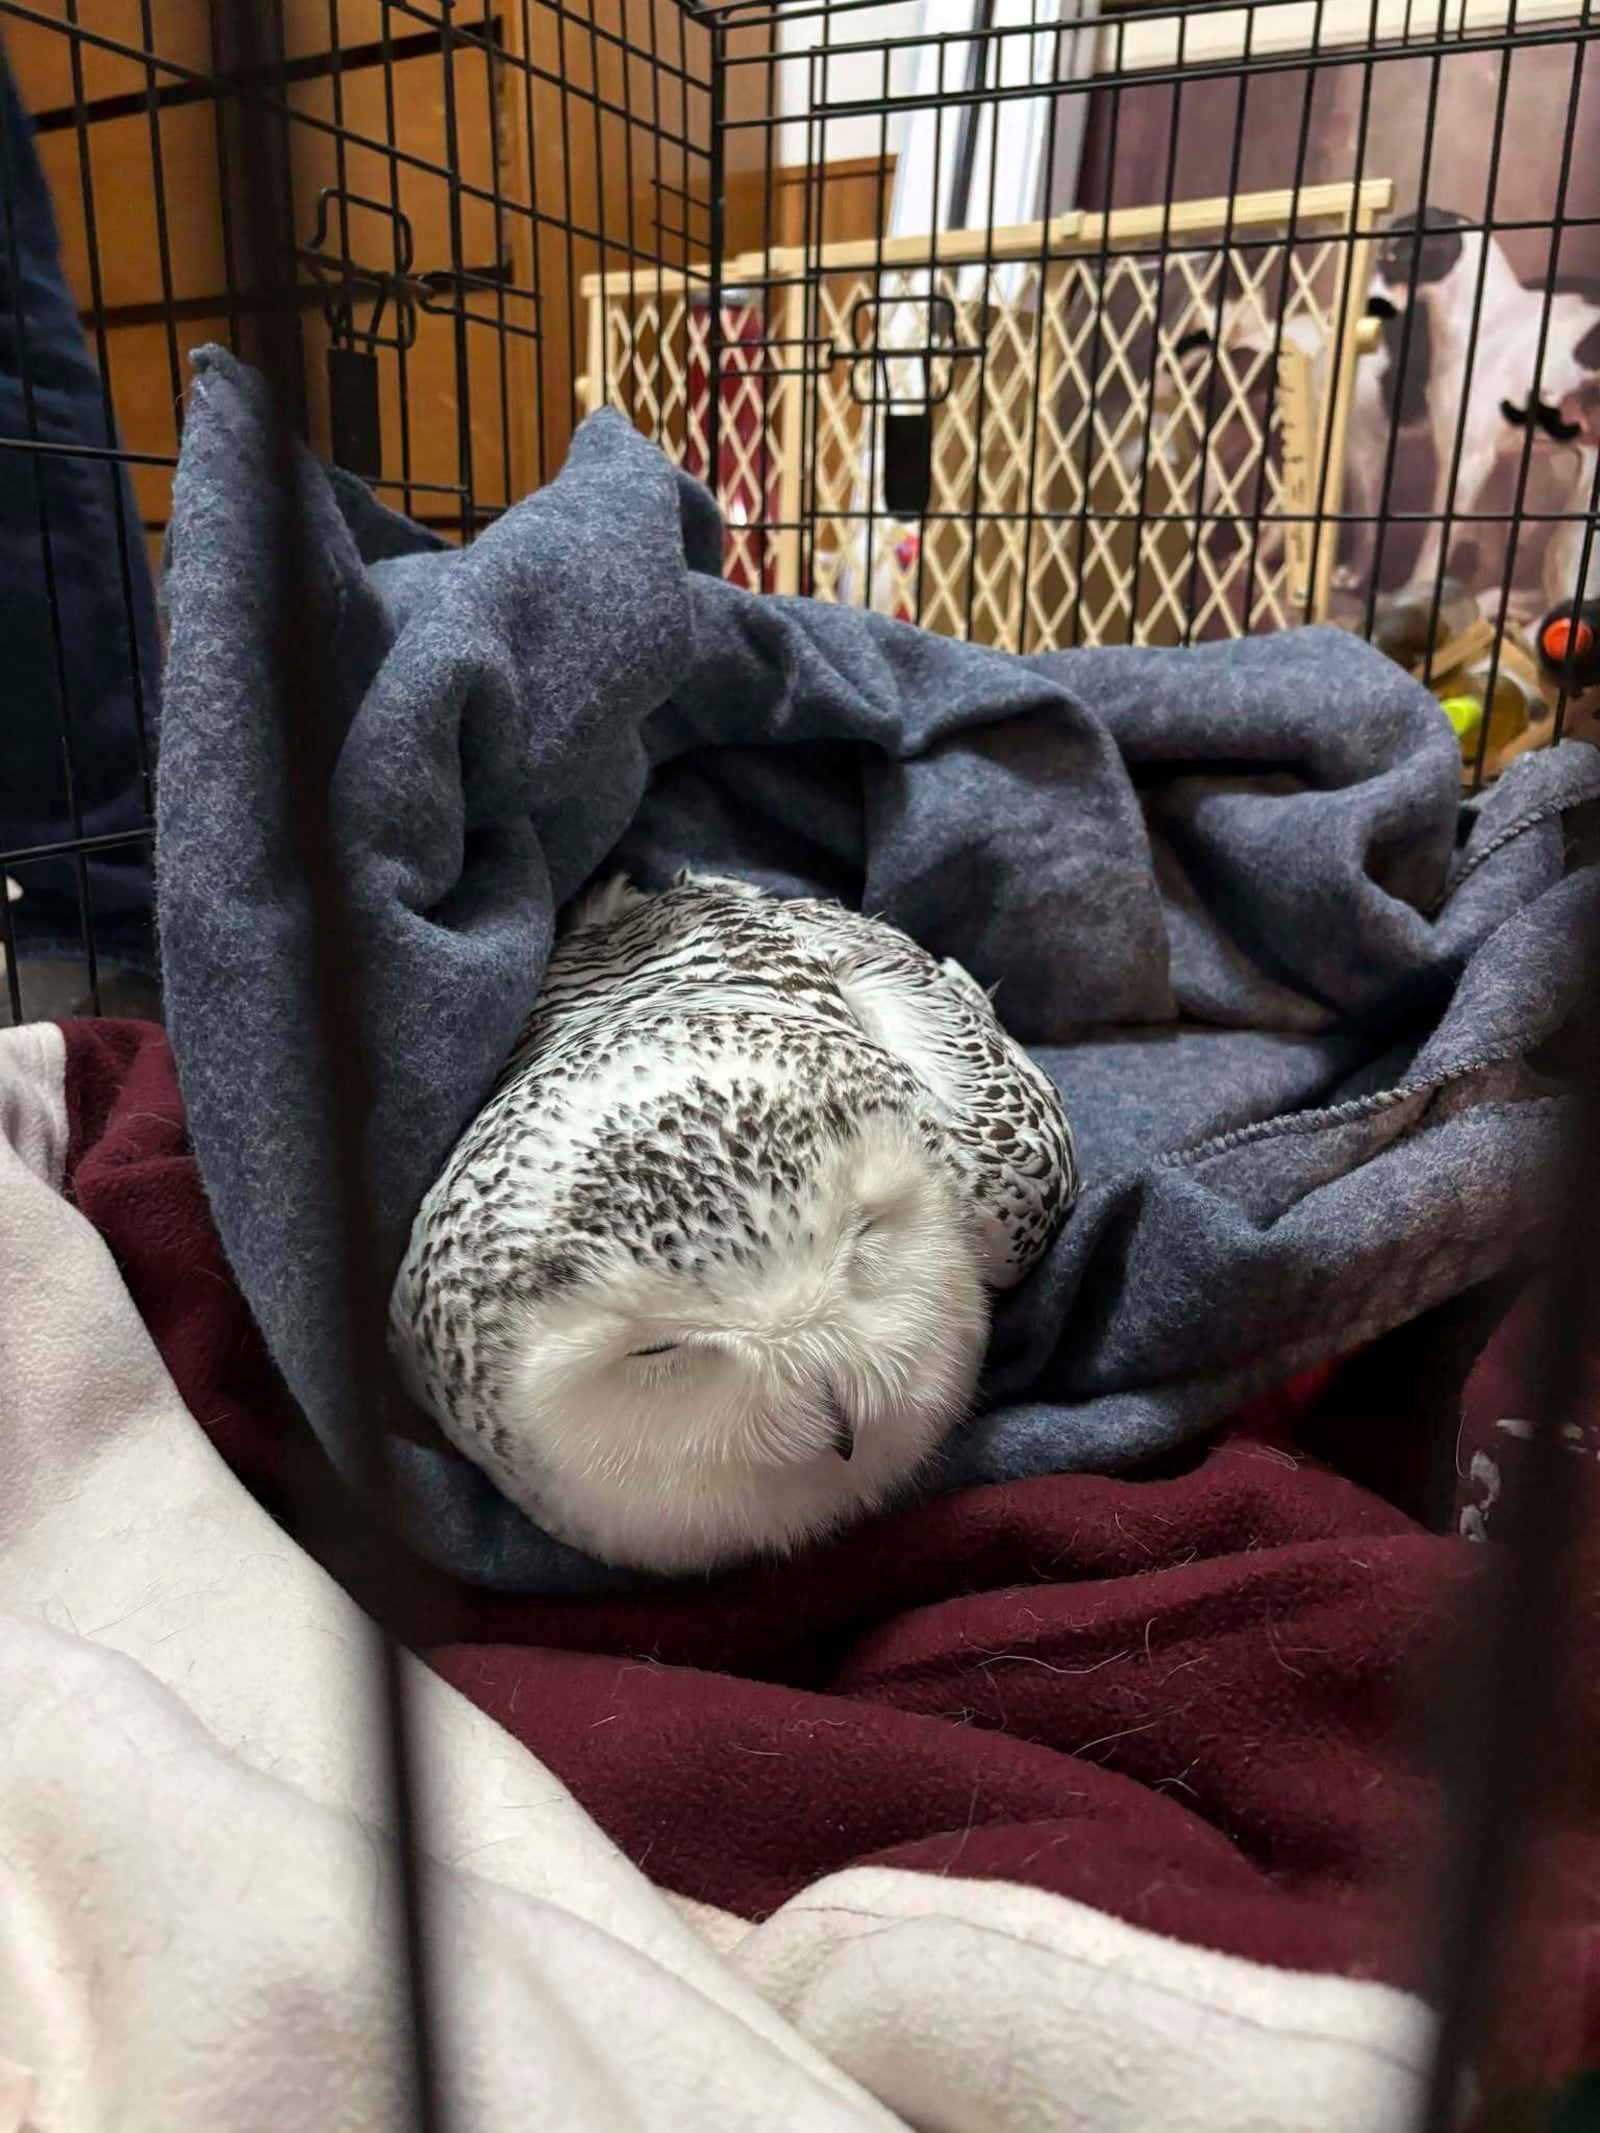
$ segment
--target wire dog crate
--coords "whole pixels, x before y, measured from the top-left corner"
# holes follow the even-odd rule
[[[1387,603],[1422,609],[1415,669],[1426,680],[1472,671],[1485,708],[1463,766],[1474,791],[1498,766],[1489,717],[1505,672],[1531,669],[1520,637],[1546,608],[1600,591],[1600,88],[1591,0],[1183,0],[1179,5],[980,2],[963,11],[908,0],[0,0],[8,68],[18,95],[1,106],[0,349],[17,389],[0,405],[0,536],[30,630],[47,731],[0,713],[0,944],[9,1019],[114,1001],[116,974],[150,969],[151,781],[159,725],[158,569],[177,467],[188,349],[219,340],[260,362],[275,329],[250,261],[262,128],[278,143],[272,211],[288,235],[292,360],[286,413],[318,451],[445,540],[463,543],[561,464],[577,420],[615,408],[717,494],[726,522],[725,569],[744,586],[870,608],[957,638],[1031,655],[1084,644],[1185,644],[1334,621],[1371,634]],[[21,260],[57,245],[86,354],[70,377],[49,370],[30,330]],[[1597,714],[1572,649],[1518,740],[1529,746]],[[54,234],[27,193],[23,129],[53,205]]]
[[[1477,694],[1530,671],[1524,632],[1548,605],[1598,584],[1594,296],[1600,285],[1591,23],[1559,0],[1261,1],[1075,15],[998,6],[968,18],[834,3],[460,7],[431,0],[276,0],[264,79],[241,79],[222,0],[3,3],[0,17],[59,226],[63,271],[85,325],[100,406],[37,465],[54,420],[26,380],[4,447],[16,521],[39,520],[39,601],[50,608],[52,486],[91,480],[110,519],[101,562],[120,589],[128,704],[117,744],[139,796],[103,825],[105,771],[61,754],[50,834],[7,832],[9,893],[56,906],[51,941],[97,965],[98,889],[147,835],[153,625],[138,613],[140,540],[155,567],[169,511],[189,347],[220,338],[249,354],[254,326],[238,268],[241,171],[229,113],[255,97],[284,130],[299,296],[299,418],[312,441],[413,517],[463,540],[554,471],[582,411],[612,405],[716,489],[728,522],[727,569],[746,585],[877,608],[942,633],[1031,653],[1082,643],[1180,643],[1335,619],[1364,630],[1397,591],[1441,615],[1461,574],[1479,613]],[[1585,688],[1567,672],[1533,704],[1533,740],[1550,737]],[[82,689],[71,623],[47,661],[69,727]],[[1463,239],[1448,289],[1434,272],[1432,221]],[[1497,769],[1487,716],[1467,752],[1470,784]],[[1424,673],[1448,636],[1425,628]],[[92,881],[72,846],[96,837]]]
[[[890,8],[843,0],[445,4],[443,0],[273,0],[264,63],[242,74],[224,0],[0,0],[9,64],[28,115],[87,349],[77,422],[63,423],[21,340],[0,454],[37,611],[41,684],[60,700],[62,733],[25,772],[46,801],[4,825],[8,1009],[21,1012],[13,929],[82,964],[82,997],[99,997],[101,956],[149,962],[149,934],[116,924],[146,857],[157,644],[148,591],[169,512],[189,348],[219,338],[249,355],[255,324],[241,274],[239,109],[250,100],[282,129],[298,287],[297,417],[313,443],[410,515],[461,541],[554,471],[581,412],[612,405],[716,489],[728,523],[727,569],[744,584],[876,608],[945,634],[1032,653],[1074,644],[1191,642],[1332,619],[1367,632],[1396,596],[1426,608],[1418,671],[1470,652],[1485,707],[1513,676],[1530,706],[1519,747],[1596,716],[1592,676],[1536,673],[1526,636],[1546,607],[1597,588],[1600,229],[1591,15],[1555,0],[1260,0],[1249,6]],[[96,564],[106,597],[91,619],[55,566],[63,513],[106,515]],[[1468,787],[1492,777],[1505,754],[1486,714],[1465,749]],[[84,697],[106,710],[110,739],[88,751]],[[1464,640],[1452,577],[1464,577],[1480,628]],[[8,149],[8,242],[15,225],[18,142]],[[84,637],[104,641],[98,676],[85,678]],[[1455,271],[1440,278],[1434,249],[1455,239]]]

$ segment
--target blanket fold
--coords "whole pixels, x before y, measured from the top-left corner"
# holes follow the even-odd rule
[[[1107,649],[1020,659],[821,603],[753,596],[710,575],[721,540],[711,500],[613,413],[586,422],[559,477],[461,552],[415,543],[306,461],[312,612],[341,746],[331,799],[364,949],[376,1094],[369,1155],[383,1248],[397,1262],[413,1209],[486,1092],[539,985],[558,907],[604,864],[657,884],[682,863],[864,904],[971,969],[1056,1080],[1096,1171],[1050,1258],[1000,1309],[984,1410],[947,1448],[944,1481],[1129,1464],[1175,1444],[1245,1396],[1511,1262],[1533,1236],[1552,1105],[1519,1064],[1564,1010],[1590,887],[1564,885],[1563,816],[1600,793],[1600,753],[1578,744],[1520,762],[1463,825],[1455,737],[1424,690],[1355,639],[1320,629],[1185,651]],[[250,375],[218,350],[202,352],[176,485],[168,590],[172,626],[158,810],[161,929],[167,1004],[196,1148],[230,1262],[296,1397],[337,1462],[348,1464],[323,1266],[330,1246],[308,1032],[306,904],[276,830],[285,784],[263,714],[269,565],[251,498],[265,465],[260,411]],[[616,1576],[545,1537],[451,1450],[399,1446],[406,1533],[436,1563],[499,1590],[593,1590]],[[1197,1035],[1198,1094],[1173,1059]]]

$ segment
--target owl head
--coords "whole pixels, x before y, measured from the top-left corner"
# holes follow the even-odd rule
[[[588,1121],[586,1154],[568,1163],[561,1225],[522,1235],[502,1221],[475,1271],[459,1263],[404,1277],[396,1292],[396,1325],[426,1333],[396,1340],[414,1390],[456,1444],[545,1529],[610,1563],[659,1572],[704,1570],[760,1554],[784,1554],[893,1498],[969,1405],[985,1346],[987,1298],[958,1185],[918,1107],[872,1086],[821,1102],[798,1061],[652,1094],[647,1071],[626,1111]],[[452,1366],[451,1309],[472,1326],[471,1350]],[[815,1071],[817,1043],[801,1047]]]

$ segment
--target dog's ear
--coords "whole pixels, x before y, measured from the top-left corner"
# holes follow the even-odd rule
[[[1463,232],[1468,219],[1454,210],[1430,206],[1421,212],[1394,217],[1378,253],[1377,278],[1391,287],[1415,288],[1443,281],[1456,269],[1465,251]]]

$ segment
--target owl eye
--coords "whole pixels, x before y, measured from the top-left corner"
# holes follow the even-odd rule
[[[630,1352],[630,1359],[656,1357],[676,1351],[682,1345],[677,1342],[666,1342]]]

